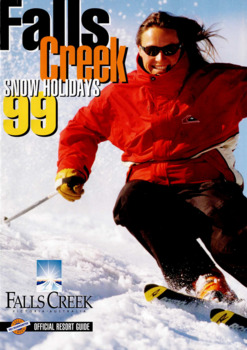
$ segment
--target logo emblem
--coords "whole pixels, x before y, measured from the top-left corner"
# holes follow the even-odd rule
[[[200,123],[200,120],[196,119],[195,117],[191,115],[189,115],[185,116],[182,120],[182,124],[187,124],[196,123]]]
[[[26,330],[26,327],[30,325],[30,322],[28,321],[25,322],[23,319],[16,319],[11,323],[11,327],[7,328],[8,333],[9,332],[13,332],[15,334],[19,335],[23,334]]]
[[[154,297],[160,292],[160,288],[158,289],[156,289],[152,294],[153,298]]]
[[[54,291],[61,292],[62,290],[62,261],[60,260],[37,260],[37,289],[36,287],[37,292],[49,292]]]
[[[222,314],[220,318],[219,318],[217,323],[226,323],[227,321],[231,316],[230,317],[226,311],[224,314]]]

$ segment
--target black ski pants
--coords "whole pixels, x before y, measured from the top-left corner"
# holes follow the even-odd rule
[[[116,224],[124,226],[129,230],[156,260],[169,286],[176,289],[185,287],[189,289],[200,275],[217,271],[215,264],[198,242],[196,238],[200,238],[219,265],[247,287],[247,198],[243,195],[242,190],[237,184],[225,181],[207,182],[200,184],[179,185],[165,186],[141,180],[135,180],[125,184],[118,197],[113,212]]]

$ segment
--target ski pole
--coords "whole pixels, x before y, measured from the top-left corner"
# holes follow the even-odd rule
[[[23,210],[13,216],[9,218],[5,217],[4,219],[4,223],[8,223],[13,220],[28,212],[29,211],[38,206],[44,202],[48,200],[58,194],[58,192],[56,191],[47,195],[47,196],[36,202],[30,206]]]

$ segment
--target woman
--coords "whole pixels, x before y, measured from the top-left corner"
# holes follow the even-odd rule
[[[203,57],[197,42],[205,43],[205,47],[209,52],[215,51],[210,39],[213,34],[195,21],[187,18],[174,16],[164,12],[158,12],[150,15],[139,28],[136,41],[139,51],[137,59],[137,69],[128,75],[128,84],[111,84],[103,90],[101,96],[92,100],[88,107],[81,108],[74,118],[62,132],[60,140],[57,181],[59,181],[58,191],[67,199],[73,201],[80,198],[83,191],[83,183],[88,179],[99,142],[109,140],[123,151],[122,160],[131,163],[126,182],[118,197],[114,210],[115,223],[126,227],[157,261],[169,286],[176,290],[183,288],[203,299],[232,301],[238,298],[227,284],[223,275],[197,242],[197,238],[201,239],[219,265],[247,287],[247,261],[246,257],[247,235],[247,200],[242,194],[243,182],[241,175],[235,170],[233,152],[236,145],[239,121],[247,115],[247,68],[228,64],[209,64]]]

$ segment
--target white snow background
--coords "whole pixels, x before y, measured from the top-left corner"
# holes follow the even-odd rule
[[[100,145],[91,176],[85,187],[85,193],[80,201],[71,204],[58,195],[30,212],[13,221],[10,226],[2,223],[0,236],[1,252],[0,263],[1,321],[11,321],[18,317],[31,321],[92,321],[94,325],[94,332],[26,333],[20,335],[0,333],[0,349],[8,350],[23,349],[40,350],[47,349],[132,350],[136,349],[145,350],[241,350],[247,348],[247,335],[233,331],[224,325],[219,326],[208,321],[209,310],[191,312],[167,305],[156,303],[149,304],[144,300],[143,289],[146,283],[165,284],[162,275],[154,260],[125,229],[115,225],[112,218],[112,211],[117,195],[124,184],[126,171],[120,160],[121,152],[107,142]],[[54,179],[56,172],[57,149],[60,132],[81,106],[88,104],[90,98],[58,98],[59,125],[57,133],[50,137],[39,137],[30,132],[22,137],[11,137],[1,130],[1,217],[11,216],[54,191]],[[217,21],[220,32],[227,40],[214,39],[219,52],[219,61],[245,65],[247,61],[246,34],[247,30],[245,6],[243,6],[231,16],[221,1],[176,1],[153,1],[149,0],[138,3],[138,9],[131,10],[132,2],[93,1],[88,7],[102,7],[112,15],[112,24],[107,26],[110,36],[117,36],[120,40],[120,45],[128,46],[127,71],[135,69],[136,50],[134,40],[138,25],[151,11],[160,9],[186,15],[202,21],[209,26]],[[91,295],[93,308],[83,313],[77,312],[59,313],[45,309],[45,313],[31,312],[16,312],[12,309],[6,309],[6,291],[14,291],[20,295],[37,295],[36,290],[36,260],[62,259],[63,295]],[[21,49],[20,28],[11,30],[11,52],[1,52],[1,79],[39,79],[39,52],[31,53]],[[247,124],[245,120],[241,123],[239,148],[236,152],[237,167],[247,180],[246,154],[247,142]],[[227,281],[240,297],[247,299],[247,289],[227,274]],[[232,308],[247,316],[246,302]],[[27,10],[25,6],[34,7],[34,1],[25,1],[23,12]],[[45,8],[45,2],[36,1],[35,6]],[[202,7],[208,2],[209,13],[203,12]],[[227,1],[231,3],[236,5],[236,1]]]

